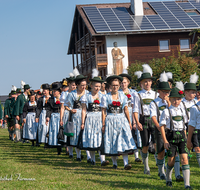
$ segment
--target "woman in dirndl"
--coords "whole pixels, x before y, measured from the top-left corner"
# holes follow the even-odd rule
[[[37,103],[36,116],[36,123],[38,123],[38,127],[37,131],[38,141],[39,144],[44,143],[46,144],[45,149],[48,144],[47,140],[48,140],[46,136],[47,136],[49,128],[49,120],[50,119],[46,118],[46,112],[50,110],[50,102],[49,100],[51,96],[50,95],[50,85],[46,83],[47,84],[43,84],[41,87],[43,90],[43,97],[40,98]]]
[[[98,75],[98,70],[94,69],[93,68],[92,79],[89,79],[91,83],[91,92],[83,96],[82,96],[81,100],[82,106],[82,121],[81,128],[83,131],[82,141],[83,143],[83,149],[85,150],[89,150],[90,152],[91,160],[91,164],[95,166],[95,151],[99,151],[100,161],[101,159],[101,165],[104,166],[109,164],[109,161],[105,161],[105,155],[101,155],[100,150],[100,149],[102,142],[102,114],[100,105],[101,99],[103,95],[100,93],[101,85],[104,81],[99,78]]]
[[[37,123],[35,122],[36,112],[37,105],[35,92],[32,90],[31,90],[28,95],[29,97],[29,101],[25,103],[23,110],[23,120],[24,124],[23,131],[23,139],[28,140],[30,140],[32,142],[32,146],[34,146],[34,142],[36,139],[37,127]]]
[[[127,170],[131,169],[132,165],[128,164],[128,154],[133,152],[137,148],[131,133],[132,127],[131,121],[129,115],[128,105],[128,101],[127,96],[126,96],[122,93],[118,92],[120,85],[123,80],[123,77],[115,75],[114,75],[107,78],[107,82],[111,85],[111,92],[106,95],[103,96],[101,102],[100,106],[102,107],[102,122],[103,124],[102,131],[104,134],[104,151],[105,155],[111,156],[113,163],[113,168],[117,170],[117,156],[122,153],[124,164],[124,169]],[[107,114],[106,116],[106,112],[107,110]]]
[[[51,148],[57,148],[58,155],[62,154],[61,153],[62,148],[61,144],[58,144],[58,141],[57,136],[59,132],[60,122],[60,108],[61,106],[60,99],[62,84],[59,82],[53,82],[51,86],[51,90],[53,90],[53,97],[52,97],[49,99],[50,103],[50,110],[47,110],[46,116],[49,121],[49,126],[48,143],[48,147]]]
[[[67,106],[67,97],[69,93],[76,89],[75,78],[73,73],[69,73],[70,77],[69,78],[65,78],[67,79],[67,83],[69,87],[69,90],[65,91],[65,92],[63,91],[60,98],[61,107],[60,114],[60,125],[64,127],[65,127],[67,122],[69,118],[70,109]],[[69,158],[73,158],[73,147],[71,146],[67,146],[69,153]],[[63,144],[67,144],[67,136],[64,136],[64,139]],[[67,152],[66,153],[67,155]]]
[[[77,161],[81,161],[81,150],[78,148],[77,148],[79,136],[81,129],[81,116],[82,108],[80,100],[82,96],[88,93],[88,92],[86,89],[87,82],[86,81],[87,76],[80,75],[77,69],[76,68],[74,72],[76,77],[75,82],[77,86],[77,89],[73,91],[68,94],[66,104],[67,104],[66,108],[71,112],[72,116],[72,120],[74,127],[74,136],[70,138],[68,145],[68,146],[72,146],[76,148],[75,149],[77,156]],[[87,154],[88,162],[91,162],[90,156],[88,151]]]
[[[133,101],[131,101],[133,98],[133,94],[137,92],[136,91],[132,89],[129,89],[128,87],[132,79],[133,78],[129,75],[127,70],[125,69],[124,69],[122,74],[118,75],[124,78],[121,84],[121,89],[118,91],[123,93],[127,96],[128,100],[128,106],[129,114],[132,125],[132,133],[134,141],[138,148],[141,148],[141,140],[140,133],[136,126],[136,122],[134,117],[133,116]],[[142,161],[143,160],[139,159],[139,153],[137,148],[134,152],[135,158],[135,162],[137,162],[141,163]]]

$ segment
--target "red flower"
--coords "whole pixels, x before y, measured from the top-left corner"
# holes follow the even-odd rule
[[[113,106],[116,106],[118,104],[116,103],[118,102],[114,101],[112,102]]]
[[[120,106],[120,102],[117,102],[117,106]]]
[[[56,104],[61,104],[60,101],[56,101]]]
[[[181,91],[177,92],[181,95],[183,94],[183,91]]]
[[[131,98],[131,95],[130,94],[126,94],[127,98]]]
[[[99,100],[94,100],[95,105],[96,104],[100,104]]]

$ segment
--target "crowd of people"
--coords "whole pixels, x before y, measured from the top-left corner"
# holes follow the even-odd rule
[[[135,162],[143,162],[144,168],[144,175],[150,175],[150,168],[148,162],[149,147],[152,143],[155,150],[155,161],[158,167],[158,174],[161,180],[166,180],[166,185],[172,187],[172,172],[174,167],[176,180],[178,182],[184,181],[184,185],[186,189],[191,189],[190,182],[190,169],[189,165],[190,151],[195,151],[197,161],[200,167],[200,150],[199,146],[200,140],[200,88],[197,89],[196,84],[198,80],[196,73],[190,76],[190,81],[184,84],[179,81],[174,83],[172,73],[163,72],[160,77],[156,82],[157,87],[152,91],[152,83],[157,79],[153,77],[153,71],[148,64],[143,64],[143,71],[138,71],[134,73],[138,78],[138,83],[141,89],[138,93],[135,89],[128,88],[132,79],[125,69],[121,75],[109,75],[104,82],[98,75],[98,71],[94,68],[92,74],[88,88],[87,85],[87,77],[80,74],[76,68],[68,77],[60,82],[55,82],[51,84],[42,84],[41,90],[35,93],[28,84],[23,84],[23,92],[15,87],[13,88],[5,104],[4,115],[8,126],[9,138],[16,143],[20,141],[24,143],[32,142],[32,146],[39,146],[43,142],[45,148],[57,148],[58,155],[62,153],[62,148],[66,147],[66,153],[73,159],[73,148],[75,148],[76,155],[76,159],[79,163],[83,158],[81,154],[81,150],[85,150],[87,155],[87,162],[94,166],[96,162],[95,155],[95,151],[98,151],[102,166],[110,165],[106,157],[111,157],[113,164],[113,169],[117,169],[117,157],[122,154],[124,165],[124,169],[129,171],[132,167],[128,160],[128,155],[135,154]],[[169,158],[165,167],[165,156]],[[138,157],[140,151],[142,160]],[[179,174],[181,168],[183,177]],[[182,166],[180,168],[180,159]]]

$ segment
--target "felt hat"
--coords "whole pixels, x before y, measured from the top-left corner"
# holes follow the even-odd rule
[[[81,75],[76,67],[73,71],[74,76],[76,77],[74,81],[76,82],[87,78],[87,76]]]
[[[12,84],[11,92],[12,96],[14,94],[16,94],[17,87],[13,85]]]
[[[62,85],[60,82],[55,82],[51,84],[51,90],[57,90],[61,91]]]
[[[30,90],[28,93],[28,97],[29,96],[35,95],[35,94],[34,90]]]
[[[196,84],[198,80],[199,77],[196,73],[190,76],[190,83],[185,83],[184,88],[184,90],[195,90],[196,92],[196,89],[197,91]]]
[[[24,90],[32,88],[28,85],[30,84],[25,84],[24,86]]]
[[[21,93],[23,91],[19,88],[17,88],[16,93]]]
[[[134,73],[138,78],[137,82],[139,83],[144,79],[150,79],[155,80],[156,78],[152,76],[153,74],[153,72],[151,68],[148,64],[144,64],[143,66],[142,64],[143,70],[143,72],[139,71],[138,71]]]
[[[42,95],[42,92],[41,91],[37,91],[36,95],[37,94],[38,95]]]
[[[105,81],[101,79],[102,78],[98,76],[99,73],[97,69],[93,69],[92,72],[92,79],[89,79],[89,81],[93,82],[97,82],[102,83]]]
[[[128,73],[127,69],[124,69],[122,74],[119,75],[119,76],[128,78],[131,83],[132,78]]]
[[[168,82],[168,77],[165,72],[165,70],[160,76],[159,82],[157,88],[157,90],[171,90],[171,89]]]
[[[47,83],[41,85],[41,89],[44,89],[42,90],[46,89],[50,90],[50,85]]]
[[[123,77],[116,75],[111,75],[113,76],[109,76],[106,80],[107,83],[111,83],[109,82],[114,79],[118,79],[122,82],[123,81]]]
[[[69,73],[69,76],[71,77],[67,78],[65,79],[70,82],[75,81],[75,77],[76,78],[73,73]]]
[[[180,81],[181,82],[176,82],[176,87],[171,90],[169,97],[173,97],[182,98],[184,97],[184,91],[183,93],[184,89],[184,86],[182,82]]]

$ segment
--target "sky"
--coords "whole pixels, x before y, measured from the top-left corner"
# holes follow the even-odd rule
[[[77,4],[111,3],[118,3],[131,2],[128,0],[51,0],[0,0],[0,95],[7,95],[11,90],[12,85],[20,87],[21,80],[30,85],[34,89],[39,89],[42,83],[51,83],[56,81],[60,81],[64,78],[68,77],[69,73],[73,71],[72,64],[72,56],[67,54],[75,8]],[[142,0],[145,1],[158,1],[156,0]]]

